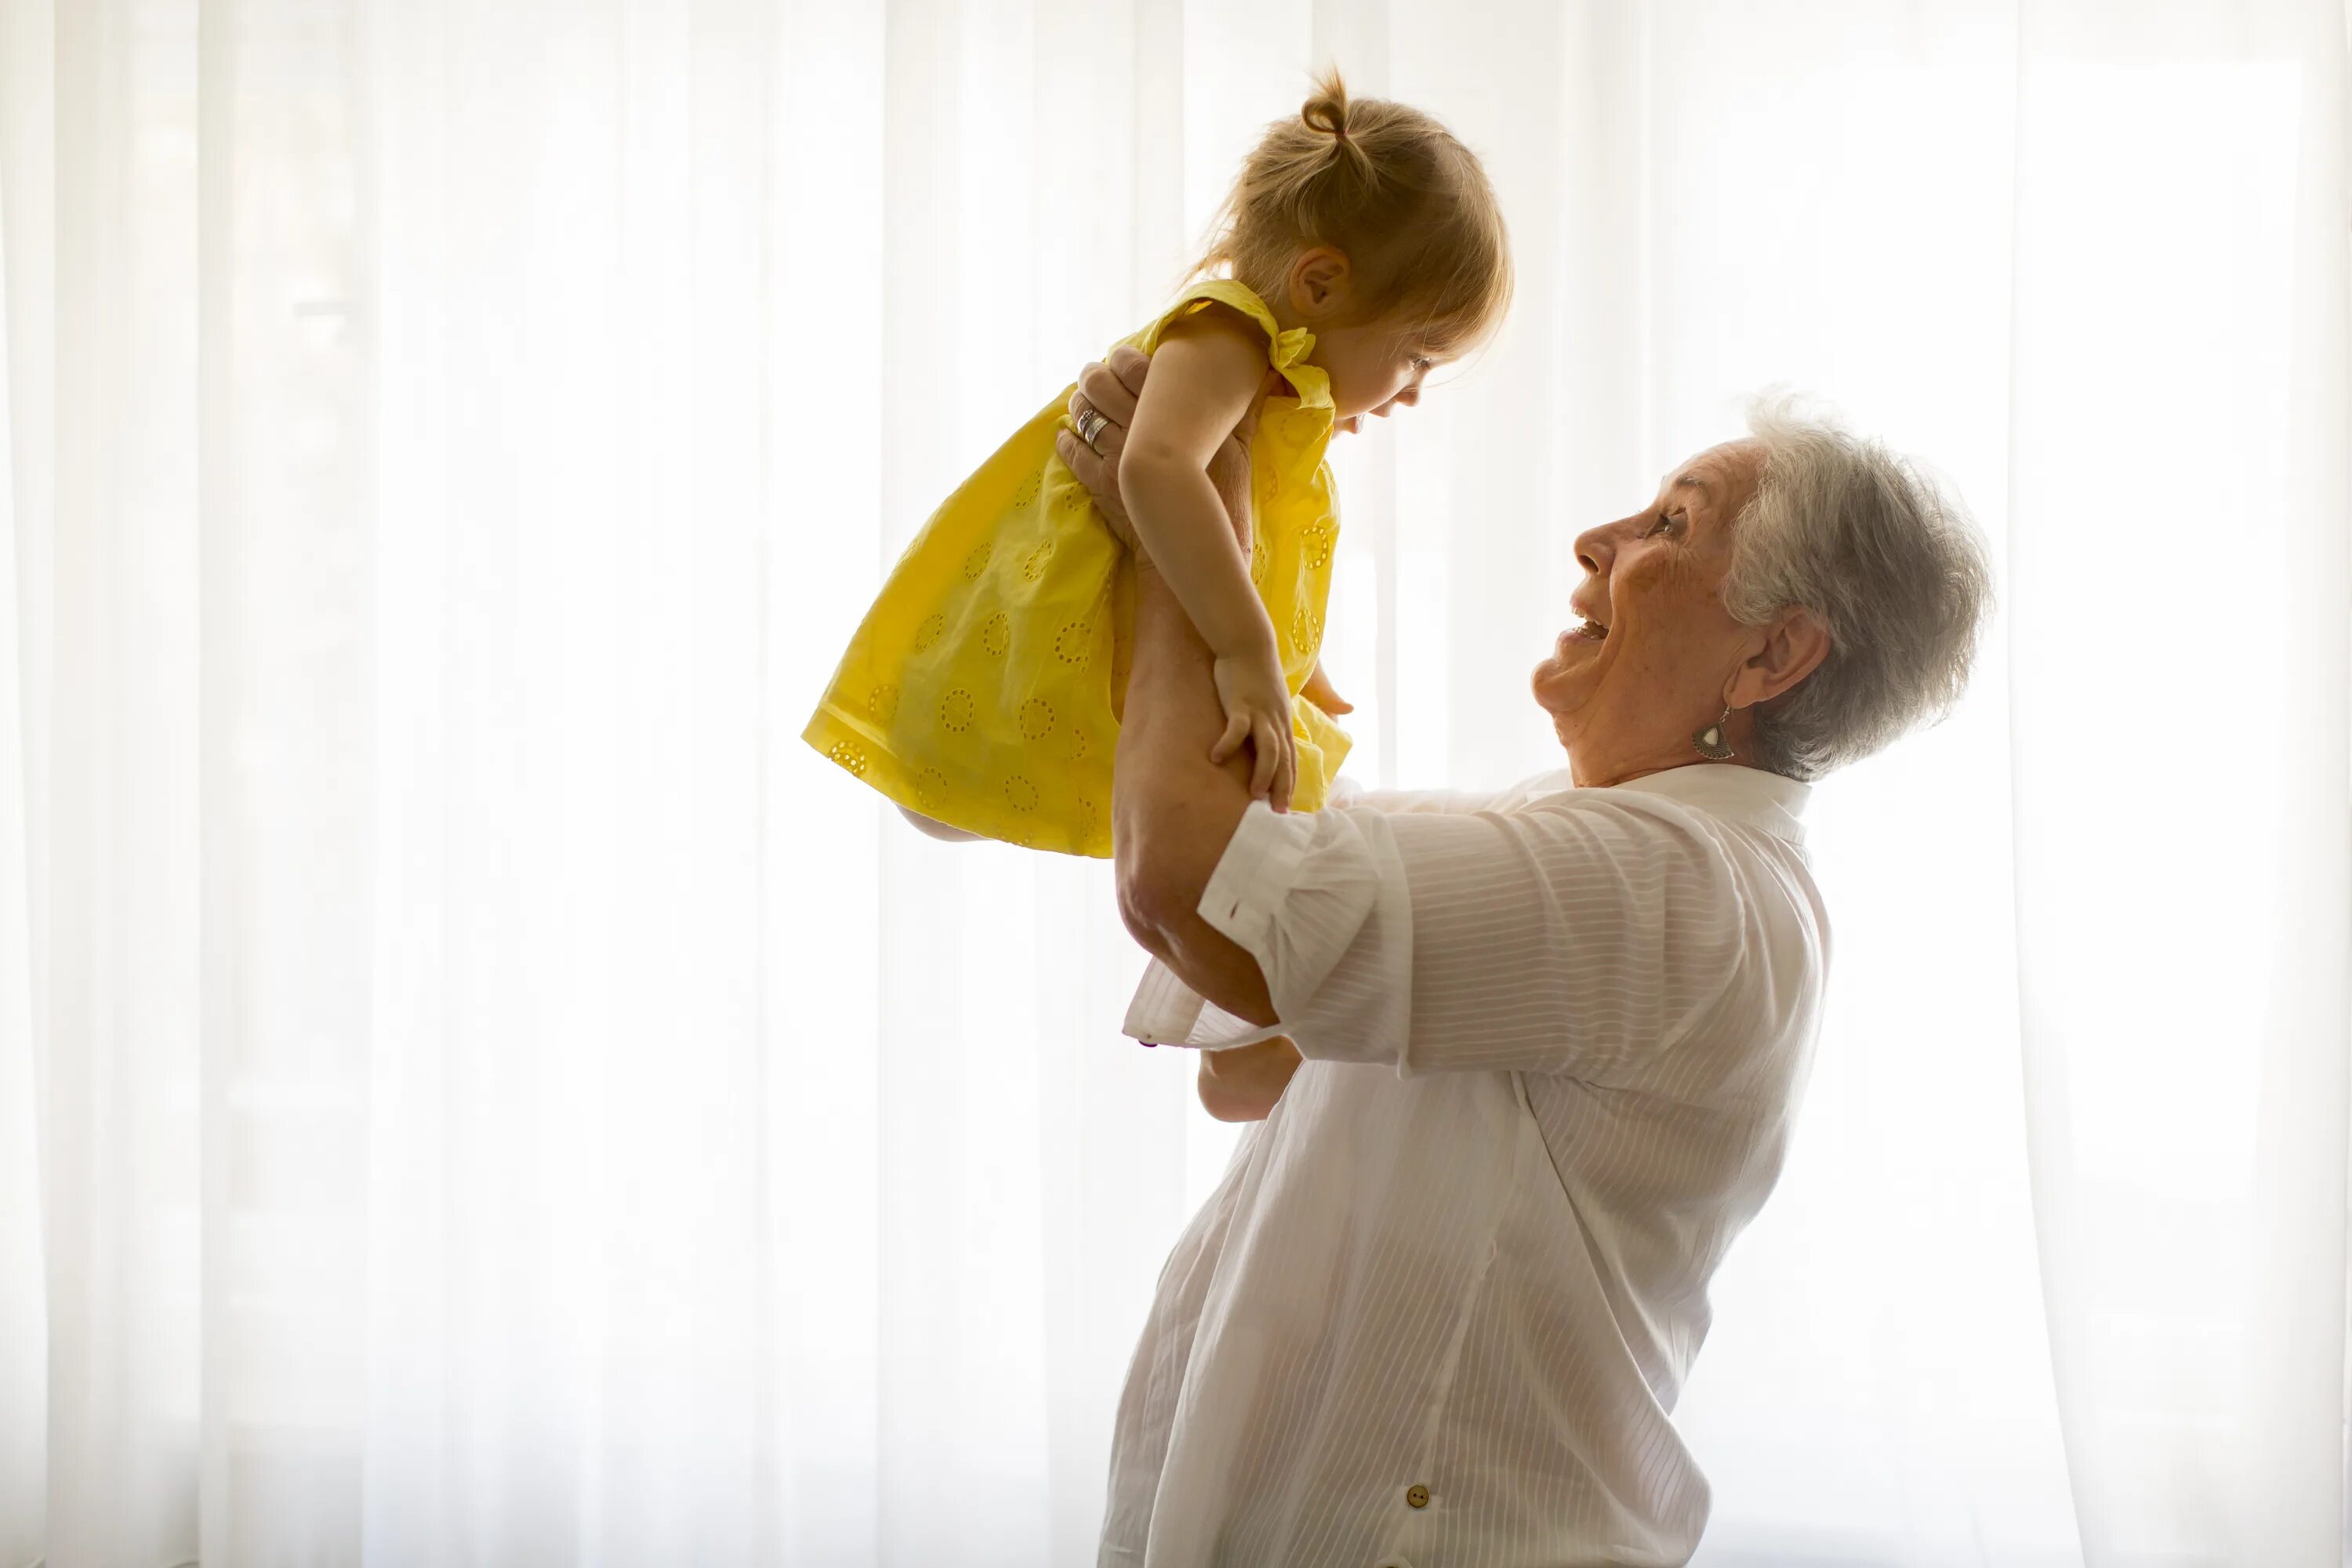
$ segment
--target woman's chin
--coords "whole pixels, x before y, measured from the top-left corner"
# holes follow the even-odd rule
[[[1601,646],[1600,640],[1571,630],[1560,634],[1552,653],[1535,667],[1531,676],[1531,684],[1538,700],[1548,710],[1556,710],[1559,704],[1546,693],[1549,687],[1555,694],[1562,687],[1577,679],[1580,669],[1590,661],[1590,656]]]
[[[1545,659],[1536,667],[1530,677],[1530,689],[1537,704],[1555,719],[1575,705],[1578,682],[1573,672],[1564,667],[1558,658]]]

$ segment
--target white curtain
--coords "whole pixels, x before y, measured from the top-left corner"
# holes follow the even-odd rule
[[[1322,60],[1444,116],[1486,155],[1511,216],[1523,287],[1504,340],[1341,461],[1346,530],[1330,649],[1368,782],[1500,784],[1555,760],[1523,685],[1578,579],[1574,531],[1636,507],[1673,460],[1736,433],[1742,393],[1792,383],[1952,477],[2002,557],[2004,614],[1960,714],[1816,791],[1815,858],[1838,925],[1828,1029],[1783,1184],[1716,1283],[1717,1325],[1678,1414],[1716,1486],[1704,1564],[2322,1566],[2344,1557],[2347,1138],[2352,899],[2346,15],[2340,0],[1539,4],[1314,0],[0,0],[0,1565],[1092,1563],[1111,1407],[1161,1258],[1232,1145],[1190,1100],[1191,1060],[1116,1035],[1135,969],[1100,867],[917,838],[796,740],[809,704],[881,573],[940,494],[1174,282],[1240,152]]]

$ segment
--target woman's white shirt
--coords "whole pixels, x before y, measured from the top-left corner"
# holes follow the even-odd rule
[[[1253,1565],[1682,1564],[1694,1551],[1708,1510],[1708,1488],[1668,1418],[1708,1323],[1707,1280],[1776,1182],[1811,1060],[1829,955],[1829,923],[1801,847],[1806,785],[1745,766],[1700,763],[1595,790],[1550,773],[1502,795],[1345,793],[1316,815],[1248,809],[1202,896],[1199,913],[1260,963],[1280,1025],[1255,1027],[1206,1003],[1154,962],[1131,1004],[1127,1031],[1140,1039],[1217,1048],[1286,1033],[1306,1059],[1270,1115],[1245,1131],[1225,1177],[1171,1253],[1118,1407],[1100,1563],[1160,1568]]]

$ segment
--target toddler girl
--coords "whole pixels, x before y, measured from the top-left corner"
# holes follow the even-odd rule
[[[1126,340],[1154,358],[1120,460],[1120,489],[1140,543],[1212,649],[1226,726],[1212,755],[1223,762],[1246,740],[1255,751],[1253,792],[1282,809],[1319,807],[1349,742],[1305,689],[1316,675],[1338,525],[1326,448],[1334,433],[1416,401],[1426,372],[1465,353],[1497,324],[1511,290],[1504,224],[1479,162],[1437,122],[1410,107],[1378,100],[1351,100],[1331,73],[1295,121],[1274,124],[1245,162],[1192,286],[1160,318]],[[1066,388],[946,500],[907,549],[850,644],[803,738],[923,823],[1029,847],[1107,858],[1111,765],[1125,682],[1133,577],[1126,555],[1054,447],[1070,392]],[[1251,422],[1255,538],[1246,560],[1205,470],[1226,437]]]

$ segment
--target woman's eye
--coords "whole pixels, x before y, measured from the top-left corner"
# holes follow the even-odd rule
[[[1647,538],[1663,531],[1676,521],[1673,516],[1661,513],[1655,518],[1651,527],[1644,531],[1643,537]]]

